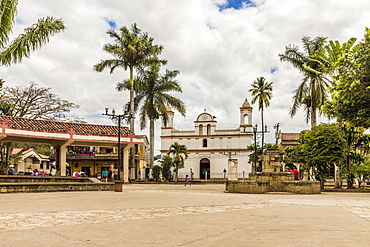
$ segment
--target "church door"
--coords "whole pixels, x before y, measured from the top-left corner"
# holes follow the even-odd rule
[[[209,178],[210,180],[210,162],[207,158],[203,158],[202,160],[201,158],[200,165],[200,179],[206,179],[206,175],[208,180]]]

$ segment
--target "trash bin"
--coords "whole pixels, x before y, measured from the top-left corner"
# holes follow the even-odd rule
[[[124,181],[120,180],[114,180],[114,191],[117,192],[122,192],[123,186]]]

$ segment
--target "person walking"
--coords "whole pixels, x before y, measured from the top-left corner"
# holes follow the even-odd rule
[[[184,186],[186,186],[188,183],[191,187],[191,183],[189,182],[189,178],[187,174],[185,178],[185,182]]]

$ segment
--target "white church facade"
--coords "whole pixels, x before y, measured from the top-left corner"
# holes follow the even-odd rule
[[[179,170],[179,179],[183,179],[187,175],[194,180],[220,180],[225,179],[234,180],[247,178],[252,169],[252,165],[249,161],[249,156],[252,150],[247,150],[247,146],[252,145],[253,136],[252,131],[252,108],[246,99],[240,108],[240,121],[239,125],[236,129],[222,130],[217,130],[217,124],[216,117],[205,111],[199,115],[194,122],[195,123],[194,130],[186,131],[181,131],[174,128],[174,112],[168,108],[169,120],[167,126],[162,126],[161,131],[161,156],[166,155],[171,145],[176,142],[187,147],[188,157],[185,161],[185,167]]]

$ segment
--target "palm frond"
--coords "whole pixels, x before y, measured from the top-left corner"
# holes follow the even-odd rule
[[[28,28],[26,28],[24,33],[18,36],[5,50],[0,53],[0,64],[8,66],[11,64],[21,62],[24,57],[29,57],[31,51],[37,50],[43,45],[48,42],[50,37],[66,29],[64,23],[61,19],[57,19],[49,16],[45,18],[40,18],[37,23]]]
[[[18,0],[2,0],[0,6],[0,47],[3,48],[5,47],[9,40],[9,35],[13,28],[14,19],[16,15],[17,11]]]

